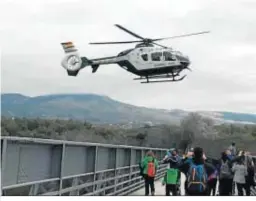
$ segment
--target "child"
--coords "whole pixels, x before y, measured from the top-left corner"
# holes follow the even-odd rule
[[[179,171],[178,169],[170,168],[168,169],[167,169],[166,173],[162,181],[162,185],[165,185],[166,187],[166,196],[170,196],[170,193],[171,191],[173,196],[177,196],[179,191],[179,183],[180,179],[179,175]]]
[[[146,155],[142,162],[141,163],[141,170],[144,178],[145,184],[145,195],[147,196],[149,195],[149,191],[151,188],[151,195],[154,196],[155,194],[155,187],[154,183],[156,172],[158,168],[158,162],[153,152],[152,151],[148,151]]]

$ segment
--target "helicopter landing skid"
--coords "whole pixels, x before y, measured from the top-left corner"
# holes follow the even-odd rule
[[[168,82],[176,82],[181,81],[187,76],[185,75],[177,79],[175,78],[179,75],[173,75],[175,76],[169,75],[164,75],[166,76],[158,75],[156,76],[150,76],[146,77],[134,78],[134,80],[147,80],[140,83],[144,83],[142,84],[147,83],[153,83]]]

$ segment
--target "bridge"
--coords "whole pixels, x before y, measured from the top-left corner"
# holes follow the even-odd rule
[[[82,142],[64,141],[43,139],[31,138],[9,137],[1,137],[1,175],[2,181],[1,190],[1,194],[6,196],[23,195],[35,195],[76,196],[103,195],[144,195],[144,181],[140,175],[139,164],[148,150],[153,150],[157,158],[160,159],[164,157],[167,149],[106,144]],[[161,185],[161,181],[156,182],[156,195],[164,195],[165,188]],[[156,180],[162,178],[166,169],[166,165],[161,164],[156,176]],[[184,181],[184,174],[181,179]],[[182,186],[182,195],[184,188]]]

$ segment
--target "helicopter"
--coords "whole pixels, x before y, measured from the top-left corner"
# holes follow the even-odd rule
[[[77,76],[79,71],[87,66],[92,66],[92,73],[95,73],[98,69],[100,65],[113,64],[117,64],[129,72],[139,76],[133,80],[142,80],[141,83],[168,82],[175,82],[183,80],[187,75],[181,76],[180,75],[181,72],[186,69],[192,71],[189,67],[191,62],[190,62],[189,58],[178,51],[175,51],[171,48],[157,43],[155,42],[167,39],[171,39],[209,33],[209,31],[200,32],[181,35],[163,38],[152,39],[150,38],[145,38],[133,32],[118,24],[115,24],[115,26],[122,30],[139,39],[139,40],[128,41],[110,42],[94,42],[89,44],[95,45],[118,44],[124,44],[137,43],[134,48],[131,48],[121,52],[117,56],[105,57],[101,58],[89,59],[85,57],[80,57],[78,51],[73,43],[74,42],[65,42],[61,43],[63,50],[64,48],[65,56],[60,64],[66,69],[69,76]]]

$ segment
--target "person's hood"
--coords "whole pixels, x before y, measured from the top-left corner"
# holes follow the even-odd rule
[[[222,152],[221,158],[225,163],[227,159],[228,160],[229,159],[228,155],[227,155],[223,153]]]
[[[154,157],[150,156],[146,156],[146,158],[145,158],[147,162],[153,161]]]
[[[179,160],[178,156],[172,156],[174,155],[170,156],[169,160],[170,158],[170,161],[174,162],[178,162],[178,158]]]

